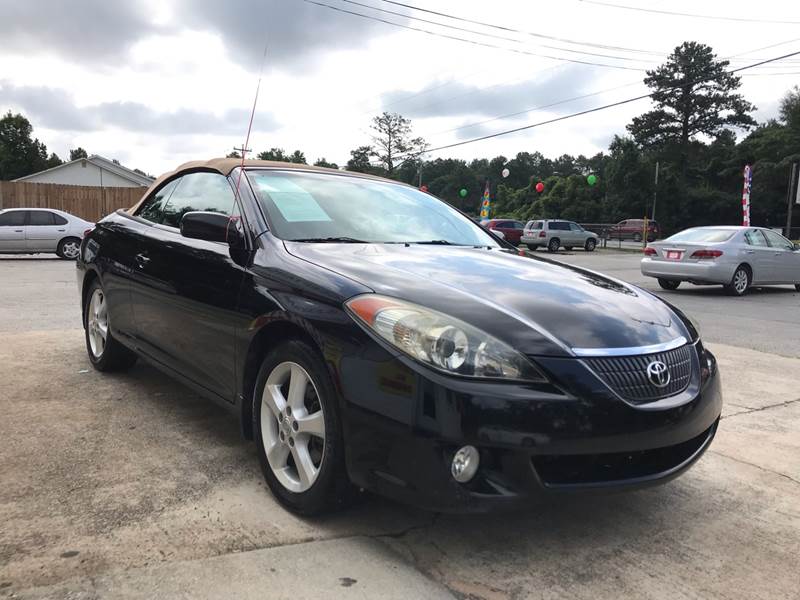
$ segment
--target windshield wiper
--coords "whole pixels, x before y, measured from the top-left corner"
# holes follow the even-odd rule
[[[308,238],[294,239],[288,240],[295,242],[320,243],[371,243],[369,241],[348,237],[321,237],[319,238]]]
[[[416,241],[412,241],[407,243],[419,244],[432,245],[456,245],[446,240],[438,239],[439,240]]]

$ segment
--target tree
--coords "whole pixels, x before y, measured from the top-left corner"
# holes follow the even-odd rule
[[[87,151],[81,147],[70,150],[70,161],[72,161],[83,158],[88,158]]]
[[[10,111],[0,119],[0,180],[6,180],[15,179],[47,168],[48,159],[46,146],[37,140],[31,137],[33,129],[31,124],[22,114],[12,114]]]
[[[52,168],[63,164],[63,162],[57,154],[51,153],[46,162],[45,168]]]
[[[329,162],[323,157],[318,159],[318,160],[314,162],[314,166],[336,169],[340,169],[336,163]]]
[[[260,160],[265,160],[294,163],[299,164],[307,164],[305,156],[303,152],[299,150],[296,150],[291,154],[286,153],[282,148],[273,147],[267,151],[263,151],[256,156]]]
[[[789,127],[794,130],[800,131],[800,86],[795,86],[782,98],[780,105],[780,116],[782,121]]]
[[[375,132],[372,136],[373,144],[372,148],[373,156],[377,158],[390,177],[396,166],[396,162],[399,156],[407,154],[416,154],[424,151],[427,145],[421,137],[412,138],[412,132],[411,121],[399,114],[385,112],[373,118],[371,129]]]
[[[695,42],[685,42],[674,50],[665,63],[654,70],[648,70],[644,83],[653,90],[652,98],[656,105],[655,109],[633,119],[628,129],[638,143],[644,146],[676,146],[679,154],[679,166],[685,178],[689,155],[690,142],[700,134],[715,138],[727,127],[749,128],[757,124],[749,114],[756,108],[735,92],[741,85],[741,78],[727,72],[728,61],[718,60],[709,46]]]
[[[374,147],[367,145],[361,146],[350,152],[352,158],[347,162],[346,169],[352,171],[366,173],[375,173],[376,171],[380,172],[380,169],[376,169],[370,162],[370,158],[375,154]]]
[[[241,158],[241,154],[237,151],[234,150],[226,154],[226,158],[235,158],[239,159]]]

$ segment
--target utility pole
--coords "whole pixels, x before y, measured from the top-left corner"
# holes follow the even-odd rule
[[[657,198],[657,191],[659,172],[659,161],[656,162],[655,173],[653,199],[651,221],[655,221],[656,208]]]
[[[252,152],[252,150],[248,148],[247,149],[242,146],[240,147],[233,147],[233,150],[239,153],[240,156],[243,157],[245,156],[245,152]]]
[[[796,162],[792,164],[787,195],[787,212],[786,237],[790,238],[791,234],[793,205],[797,199],[794,192],[800,189],[798,185],[798,177],[800,169],[800,163]],[[800,194],[798,194],[798,198],[800,198]]]

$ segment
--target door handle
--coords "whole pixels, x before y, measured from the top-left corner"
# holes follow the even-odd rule
[[[56,231],[60,232],[64,232],[67,230],[65,229],[59,229]]]
[[[135,260],[139,267],[143,268],[149,263],[150,259],[146,254],[142,253],[135,255]]]
[[[24,232],[24,230],[14,230],[15,232],[20,233]]]
[[[754,250],[745,250],[745,253],[748,254],[754,254]]]

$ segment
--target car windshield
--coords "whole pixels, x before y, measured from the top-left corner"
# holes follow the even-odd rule
[[[665,240],[672,242],[696,242],[709,243],[724,242],[730,239],[736,232],[737,230],[708,228],[699,228],[686,230],[673,235]]]
[[[269,219],[273,233],[281,239],[293,241],[395,243],[429,243],[447,245],[485,246],[498,247],[497,243],[484,229],[440,200],[407,186],[356,177],[319,173],[260,170],[249,170],[247,174]]]

